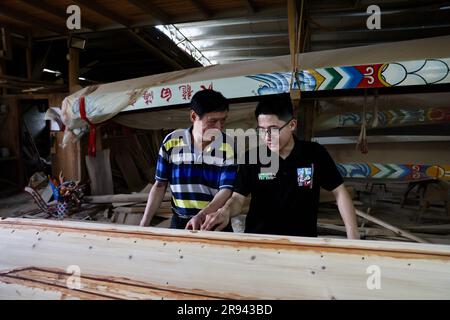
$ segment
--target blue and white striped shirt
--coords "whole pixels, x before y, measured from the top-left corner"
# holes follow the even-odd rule
[[[234,144],[232,138],[221,132],[221,139],[216,139],[202,151],[195,148],[192,142],[192,126],[191,128],[177,130],[166,136],[160,148],[158,158],[155,178],[159,181],[169,181],[172,197],[172,207],[174,212],[180,216],[185,217],[189,217],[194,215],[209,204],[217,192],[221,189],[233,189],[237,171],[235,156]]]

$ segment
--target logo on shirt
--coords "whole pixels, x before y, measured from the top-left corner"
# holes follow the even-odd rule
[[[259,173],[258,175],[258,179],[261,180],[272,180],[276,178],[276,173],[272,173],[270,172],[268,173]]]
[[[313,165],[312,163],[311,167],[297,168],[297,181],[299,186],[302,187],[307,187],[312,188],[313,182]]]

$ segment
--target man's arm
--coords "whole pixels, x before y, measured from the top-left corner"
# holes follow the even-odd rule
[[[346,229],[348,239],[360,239],[357,223],[356,215],[352,200],[347,190],[343,184],[341,184],[332,191],[336,199],[339,211],[344,222]]]
[[[221,189],[216,194],[211,202],[196,215],[190,219],[186,226],[186,229],[195,230],[200,230],[201,226],[204,222],[208,214],[215,212],[219,209],[225,204],[232,194],[232,190],[228,189]]]
[[[224,229],[229,223],[231,218],[236,216],[240,214],[245,203],[246,197],[234,191],[232,195],[222,208],[218,209],[217,211],[207,215],[206,218],[201,227],[201,230],[216,230],[218,231]]]
[[[152,187],[150,191],[148,199],[144,213],[142,220],[141,218],[140,226],[148,226],[156,212],[160,206],[165,194],[167,188],[168,182],[166,181],[156,181]]]

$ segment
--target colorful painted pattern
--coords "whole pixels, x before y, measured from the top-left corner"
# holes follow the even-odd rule
[[[337,167],[341,175],[346,178],[362,178],[385,179],[408,180],[415,180],[429,178],[437,178],[445,180],[450,180],[450,165],[434,165],[412,164],[392,164],[370,163],[347,163],[343,164],[337,164]]]
[[[377,112],[378,126],[382,127],[389,126],[411,125],[428,123],[445,122],[450,122],[450,108],[419,108],[415,109],[404,109],[381,111]],[[344,113],[339,116],[339,127],[348,127],[359,126],[361,125],[362,113]],[[373,112],[366,112],[366,121],[370,124],[374,115]]]
[[[450,82],[450,59],[429,59],[425,60],[356,66],[333,67],[303,70],[299,72],[300,90],[305,91],[331,90],[342,89],[369,88],[376,88],[394,86],[421,85],[426,85]],[[252,75],[248,77],[264,83],[258,90],[259,95],[283,92],[289,91],[289,86],[291,73],[276,73]],[[297,82],[294,86],[298,88]]]
[[[384,110],[376,112],[377,122],[376,128],[390,127],[394,127],[410,125],[420,125],[438,123],[450,123],[450,107],[446,108],[438,108],[432,107],[430,108],[398,109]],[[315,121],[315,128],[318,130],[324,130],[342,127],[361,127],[362,112],[345,112],[340,114],[324,114],[318,117]],[[374,123],[374,112],[366,112],[366,122],[371,128],[371,124]]]

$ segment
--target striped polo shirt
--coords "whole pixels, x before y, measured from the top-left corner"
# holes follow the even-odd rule
[[[235,180],[237,173],[237,167],[235,163],[235,151],[233,147],[234,144],[232,138],[221,132],[221,139],[216,139],[206,147],[203,151],[196,148],[192,142],[192,126],[188,129],[180,129],[173,132],[166,136],[162,143],[159,151],[155,178],[159,181],[169,181],[172,197],[172,208],[174,212],[181,217],[190,217],[197,214],[199,211],[208,205],[220,189],[233,189]]]

